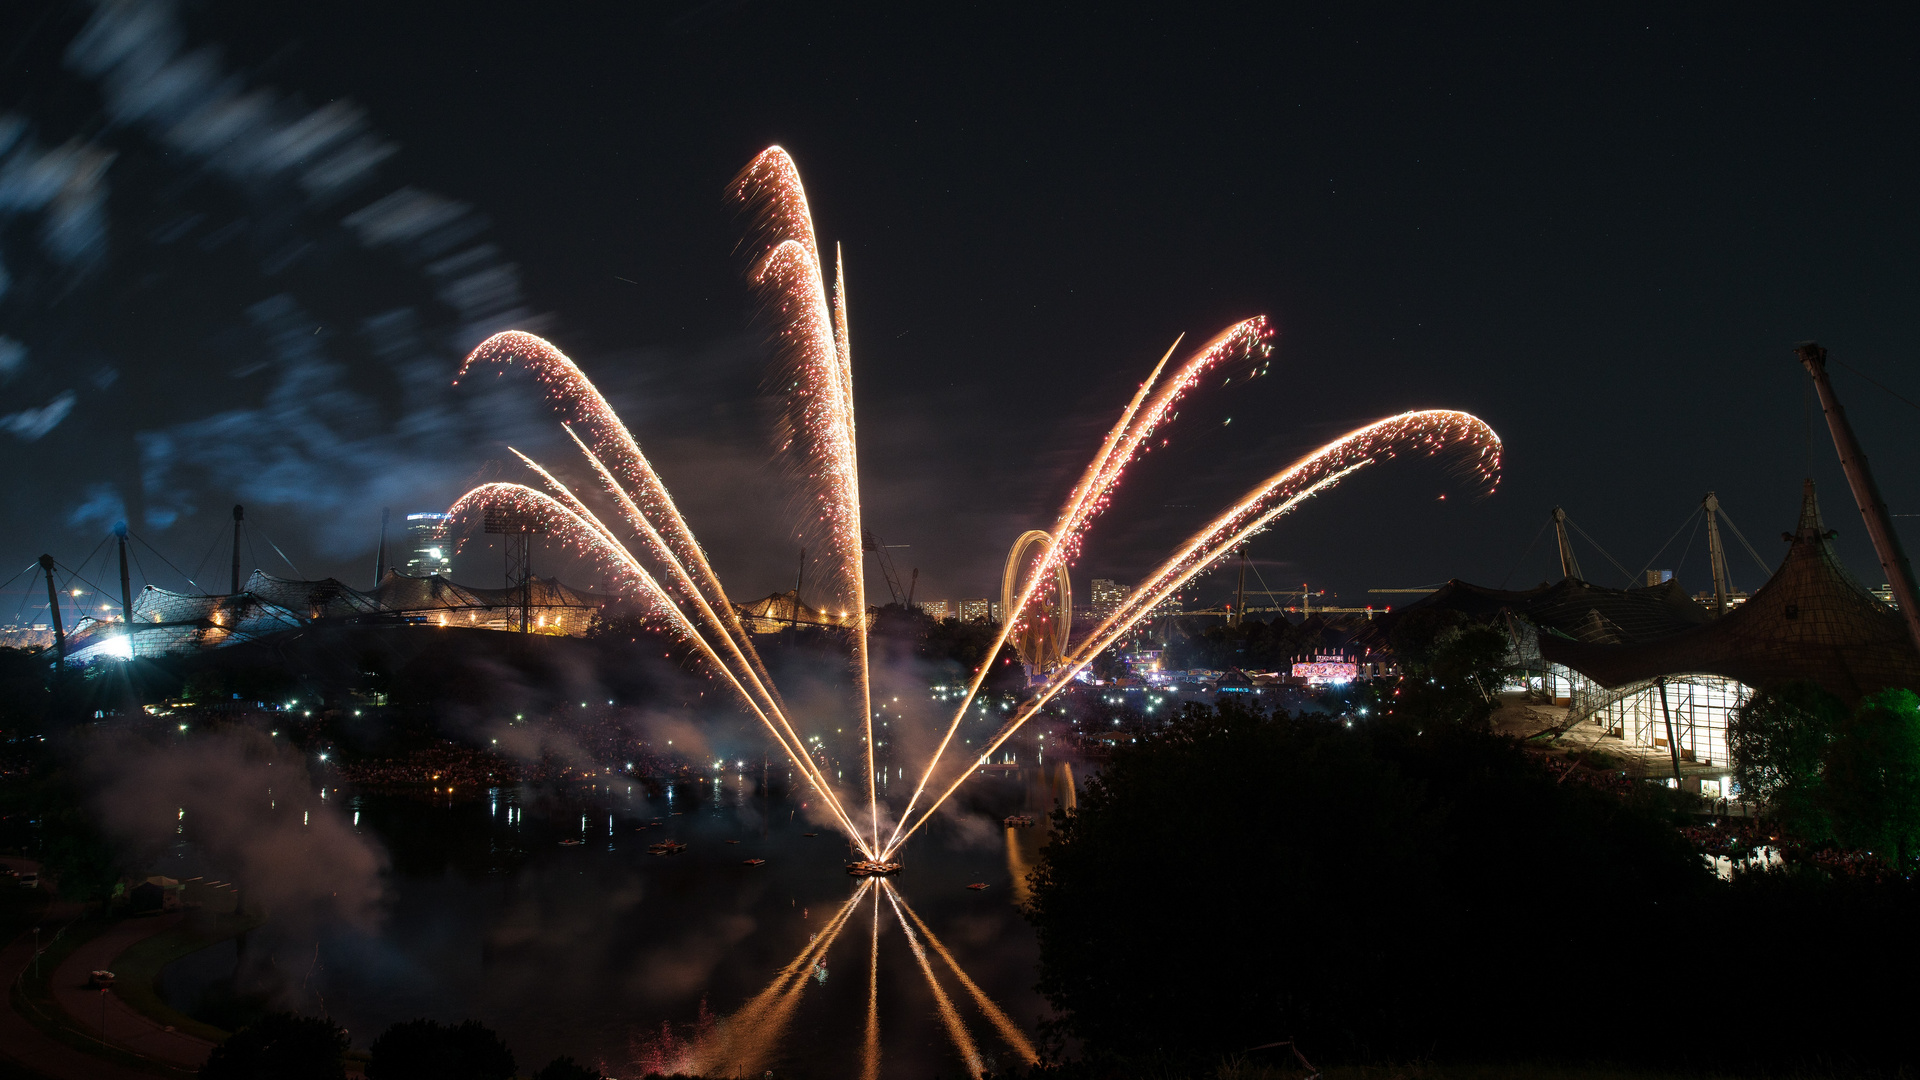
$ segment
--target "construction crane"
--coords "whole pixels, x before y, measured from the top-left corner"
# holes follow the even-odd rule
[[[1301,609],[1309,613],[1314,610],[1311,605],[1312,598],[1328,595],[1326,589],[1310,590],[1304,583],[1301,589],[1293,590],[1243,590],[1239,601],[1244,608],[1245,596],[1265,596],[1270,597],[1281,596],[1302,598]],[[1325,611],[1330,609],[1323,607],[1317,610]],[[1291,606],[1284,610],[1294,610]]]
[[[1385,609],[1373,607],[1312,606],[1312,598],[1327,596],[1327,589],[1313,590],[1304,583],[1300,589],[1288,590],[1247,589],[1243,586],[1237,589],[1235,603],[1227,607],[1186,611],[1181,615],[1226,615],[1230,625],[1238,625],[1245,613],[1300,613],[1304,615],[1321,614],[1363,614],[1369,617],[1383,613]],[[1275,605],[1247,606],[1246,597],[1300,597],[1300,605]]]
[[[863,532],[863,551],[875,554],[893,604],[902,604],[910,602],[910,594],[902,590],[896,569],[888,552],[894,549],[906,549],[911,545],[885,545],[879,542],[871,532]]]

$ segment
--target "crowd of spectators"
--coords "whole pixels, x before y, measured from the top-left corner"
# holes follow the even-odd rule
[[[527,779],[526,770],[512,761],[497,754],[451,743],[441,746],[415,750],[405,756],[343,760],[338,765],[339,776],[355,785],[369,787],[407,787],[424,786],[458,788],[486,787],[515,784]]]
[[[1845,849],[1831,841],[1811,842],[1785,835],[1775,823],[1762,819],[1717,816],[1711,824],[1681,826],[1681,834],[1703,855],[1724,857],[1738,861],[1770,849],[1788,864],[1812,866],[1840,876],[1877,882],[1891,881],[1899,876],[1893,862],[1873,852]],[[1625,797],[1644,781],[1632,778],[1622,769],[1589,766],[1578,758],[1529,749],[1528,755],[1562,783],[1577,783]]]
[[[1744,820],[1719,818],[1713,824],[1682,827],[1681,833],[1703,854],[1722,856],[1738,860],[1769,849],[1790,865],[1808,865],[1838,876],[1880,883],[1890,882],[1901,877],[1893,862],[1874,852],[1843,848],[1830,841],[1812,843],[1786,835],[1774,824],[1761,820]]]

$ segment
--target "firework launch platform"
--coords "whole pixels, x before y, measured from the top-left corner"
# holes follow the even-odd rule
[[[861,860],[847,864],[847,874],[857,877],[890,876],[899,874],[903,869],[903,864],[897,861],[877,860]]]

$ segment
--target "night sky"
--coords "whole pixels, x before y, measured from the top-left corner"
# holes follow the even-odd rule
[[[1920,244],[1914,15],[1813,5],[1676,18],[1669,6],[1463,15],[1433,10],[1259,15],[1175,5],[1150,18],[1114,8],[825,7],[725,1],[699,4],[9,4],[0,9],[0,447],[5,447],[3,579],[44,551],[77,568],[117,519],[200,583],[225,588],[220,534],[236,500],[258,524],[246,566],[370,584],[379,511],[442,508],[478,479],[522,479],[507,442],[580,476],[530,384],[449,388],[460,355],[488,331],[516,325],[548,336],[606,390],[674,491],[737,599],[792,585],[796,494],[773,458],[768,336],[746,284],[727,180],[771,142],[799,161],[822,239],[846,250],[867,523],[931,599],[989,595],[1014,536],[1045,526],[1120,406],[1168,345],[1264,312],[1277,326],[1272,376],[1199,393],[1095,528],[1074,576],[1134,580],[1233,497],[1305,451],[1360,424],[1411,407],[1465,408],[1504,436],[1508,469],[1496,495],[1481,499],[1431,463],[1401,459],[1354,478],[1258,539],[1251,554],[1271,588],[1307,581],[1364,605],[1367,589],[1466,580],[1517,587],[1559,577],[1550,535],[1527,547],[1556,503],[1630,571],[1640,571],[1710,489],[1770,565],[1810,466],[1845,560],[1868,586],[1882,580],[1796,363],[1794,342],[1819,338],[1894,513],[1920,514],[1913,349]],[[1682,532],[1653,564],[1707,589],[1704,536]],[[0,624],[33,617],[38,593],[23,577],[0,594]],[[454,578],[498,585],[498,555],[469,550]],[[546,553],[535,569],[592,585],[598,572]],[[1626,576],[1581,541],[1588,578],[1619,586]],[[185,589],[182,579],[141,548],[145,581]],[[1735,584],[1761,583],[1753,558],[1731,544]],[[1198,599],[1221,599],[1232,575],[1213,574]]]

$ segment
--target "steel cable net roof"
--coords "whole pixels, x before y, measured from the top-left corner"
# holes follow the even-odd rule
[[[67,656],[76,662],[109,655],[152,655],[216,647],[306,625],[314,620],[390,616],[442,612],[518,609],[527,598],[520,588],[479,589],[459,585],[439,576],[410,577],[391,570],[375,591],[357,590],[333,578],[310,581],[277,578],[257,570],[250,575],[242,592],[229,595],[198,595],[177,593],[148,586],[133,604],[133,641],[128,646],[120,622],[85,621],[68,636]],[[612,598],[572,588],[554,580],[533,578],[529,606],[535,609],[593,609]]]
[[[774,593],[759,600],[735,604],[736,610],[743,615],[756,618],[785,621],[818,622],[826,621],[824,613],[799,600],[794,590],[782,593]]]
[[[1920,687],[1920,659],[1898,614],[1865,590],[1839,561],[1822,524],[1813,486],[1808,480],[1798,529],[1778,570],[1750,599],[1717,619],[1681,632],[1648,640],[1608,643],[1543,633],[1539,641],[1543,658],[1570,668],[1609,688],[1680,672],[1716,674],[1756,687],[1807,678],[1849,702],[1890,687]]]

